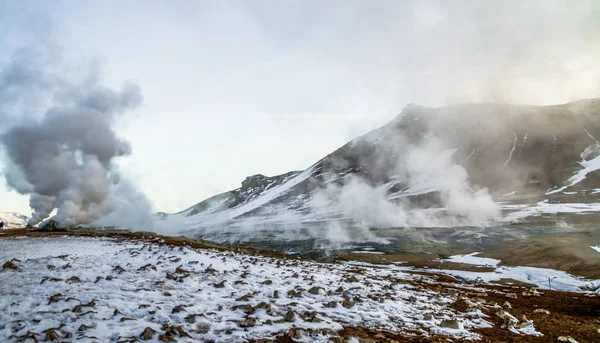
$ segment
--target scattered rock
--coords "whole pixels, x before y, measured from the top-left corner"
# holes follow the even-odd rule
[[[81,282],[80,278],[77,276],[72,276],[72,277],[66,280],[66,282],[70,284],[74,283],[78,283]]]
[[[168,335],[164,334],[160,334],[158,337],[158,340],[162,342],[176,342],[178,341],[174,338]]]
[[[38,340],[36,336],[39,336],[39,334],[34,332],[28,331],[27,331],[25,335],[22,337],[22,341],[25,341],[29,339],[29,340],[33,340],[34,342],[38,342]]]
[[[64,297],[61,293],[58,293],[53,295],[49,298],[48,306],[49,305],[52,303],[57,302],[64,299]]]
[[[350,308],[352,308],[355,304],[354,302],[347,299],[346,299],[342,302],[342,306],[349,309]]]
[[[514,325],[518,324],[519,321],[513,316],[509,313],[503,310],[496,312],[497,316],[504,320],[504,325],[508,328],[514,327]]]
[[[83,307],[94,307],[95,305],[95,300],[91,300],[89,303],[85,304],[80,304],[75,306],[72,310],[72,312],[79,313],[80,313]]]
[[[559,336],[557,339],[558,341],[563,342],[574,343],[578,343],[575,339],[570,336]]]
[[[532,325],[533,323],[534,322],[527,320],[525,320],[515,325],[515,329],[523,329],[527,327]]]
[[[188,333],[183,330],[182,326],[178,326],[165,324],[162,326],[162,330],[166,332],[164,334],[172,336],[177,335],[183,337],[187,337],[191,338],[191,337]]]
[[[240,324],[240,327],[246,328],[250,327],[254,327],[256,324],[256,320],[255,318],[247,317],[245,321]]]
[[[56,332],[54,331],[56,330],[51,328],[44,331],[45,335],[44,341],[56,341],[60,339],[60,338]]]
[[[222,280],[221,282],[214,284],[214,287],[217,288],[224,288],[225,284],[225,280]]]
[[[508,298],[517,299],[518,297],[516,293],[506,293],[506,297]]]
[[[45,276],[40,283],[41,284],[42,284],[47,281],[55,282],[62,281],[62,279],[46,276]]]
[[[12,261],[8,261],[3,264],[3,269],[1,270],[10,269],[16,271],[20,270],[19,269]]]
[[[210,324],[208,323],[198,323],[193,330],[195,332],[201,334],[205,334],[209,332],[210,330]]]
[[[172,313],[178,313],[184,311],[185,311],[185,306],[183,305],[178,305],[176,306],[172,309]]]
[[[313,287],[308,290],[309,293],[316,295],[318,294],[321,288],[316,286]]]
[[[329,302],[324,304],[324,307],[329,308],[333,308],[337,307],[337,302],[335,301],[331,301]]]
[[[451,320],[446,319],[441,321],[440,326],[442,327],[454,329],[461,329],[461,325],[459,321],[455,319],[451,319]]]
[[[123,272],[125,272],[125,268],[124,270],[120,265],[118,265],[114,267],[113,270],[114,271],[120,274]]]
[[[185,321],[191,324],[195,323],[197,315],[198,316],[202,316],[199,314],[190,314],[185,317]]]
[[[511,302],[506,301],[503,305],[504,308],[511,309],[512,307],[510,303]]]
[[[247,295],[244,295],[236,299],[235,301],[246,302],[248,302],[249,301],[251,296],[250,294],[245,294]]]
[[[288,310],[284,318],[284,321],[289,322],[294,322],[295,318],[295,314],[293,310]]]
[[[156,332],[157,331],[149,327],[146,327],[140,335],[140,337],[144,340],[148,340],[152,339],[154,335]]]
[[[189,274],[189,271],[185,270],[181,265],[176,268],[175,273],[180,274]]]
[[[92,326],[88,326],[84,324],[81,324],[78,329],[79,332],[86,331],[88,329],[92,328]]]
[[[355,283],[359,282],[358,278],[354,275],[349,276],[351,277],[346,278],[346,282],[351,283]]]

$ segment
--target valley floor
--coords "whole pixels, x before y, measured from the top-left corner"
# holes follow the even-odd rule
[[[243,247],[224,247],[192,240],[138,233],[80,230],[61,233],[43,233],[20,230],[0,234],[0,342],[44,341],[117,342],[270,342],[446,342],[479,341],[494,342],[565,341],[596,342],[600,340],[600,298],[593,292],[566,292],[532,289],[530,285],[505,280],[461,281],[440,271],[432,272],[408,268],[402,269],[368,265],[354,262],[321,263]],[[471,262],[468,257],[457,257],[459,262]]]

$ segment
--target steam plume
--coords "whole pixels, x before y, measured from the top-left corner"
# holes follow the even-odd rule
[[[81,82],[72,82],[63,74],[55,72],[62,66],[49,63],[49,50],[43,50],[27,48],[18,51],[10,62],[0,73],[0,86],[7,91],[2,93],[2,117],[14,123],[0,136],[8,159],[4,173],[8,186],[22,194],[30,196],[30,205],[33,211],[29,225],[35,225],[47,218],[56,209],[56,215],[52,218],[61,226],[73,226],[90,223],[103,217],[112,212],[120,205],[131,202],[116,192],[124,183],[115,166],[116,159],[131,154],[131,147],[127,141],[117,136],[114,130],[115,121],[125,112],[136,108],[143,102],[140,88],[134,83],[126,82],[117,90],[100,85],[98,68],[90,68],[89,74]],[[39,95],[40,102],[28,105],[28,101],[34,95]],[[150,209],[147,205],[147,216]]]
[[[386,185],[373,186],[369,181],[356,175],[346,177],[342,186],[331,184],[315,193],[311,202],[312,209],[319,210],[329,207],[337,207],[345,218],[351,218],[354,222],[367,227],[384,228],[399,227],[464,226],[484,226],[489,224],[500,216],[500,209],[485,188],[477,189],[469,181],[466,169],[453,161],[454,149],[445,149],[441,140],[433,136],[428,136],[417,144],[409,144],[404,137],[396,137],[395,142],[403,142],[401,146],[392,147],[397,153],[389,156],[401,156],[391,171],[383,162],[377,163],[378,170],[393,174],[405,184],[408,192],[422,193],[437,192],[440,198],[441,209],[424,209],[400,198],[391,199]]]

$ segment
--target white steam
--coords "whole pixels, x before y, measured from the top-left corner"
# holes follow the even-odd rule
[[[374,228],[447,226],[487,226],[500,216],[500,208],[485,188],[477,189],[470,185],[466,169],[453,161],[454,149],[445,149],[439,139],[429,136],[416,146],[397,147],[404,150],[394,172],[406,179],[402,180],[410,194],[424,194],[436,192],[439,196],[441,208],[421,208],[417,205],[413,205],[402,196],[391,199],[387,185],[372,186],[368,181],[355,175],[346,177],[342,186],[331,184],[315,193],[311,202],[312,209],[318,210],[329,206],[338,207],[343,216],[365,227]]]
[[[51,44],[39,44],[36,48],[26,47],[17,51],[9,62],[0,69],[0,89],[7,90],[1,98],[0,113],[3,125],[0,134],[0,143],[6,155],[6,166],[3,173],[9,187],[24,195],[28,195],[33,213],[28,225],[37,225],[55,213],[51,218],[61,227],[73,227],[81,225],[94,225],[115,226],[151,230],[157,225],[150,202],[131,182],[122,177],[117,167],[119,159],[131,154],[131,147],[128,141],[118,136],[115,130],[116,123],[125,113],[137,109],[143,101],[140,88],[134,83],[125,82],[119,90],[102,85],[99,70],[94,64],[78,76],[70,75],[59,59],[47,57],[57,55]],[[32,93],[42,100],[29,103]]]

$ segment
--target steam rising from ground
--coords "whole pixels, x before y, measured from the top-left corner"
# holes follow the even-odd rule
[[[139,107],[143,99],[139,86],[130,82],[124,82],[118,90],[101,85],[98,68],[92,66],[84,78],[74,81],[70,79],[60,62],[47,57],[55,53],[50,46],[45,49],[27,48],[19,50],[8,65],[0,73],[0,88],[5,89],[2,106],[3,128],[1,139],[8,159],[4,174],[9,187],[24,195],[29,195],[32,215],[29,225],[37,225],[56,211],[52,218],[61,226],[68,227],[89,224],[152,228],[151,203],[127,180],[121,176],[116,166],[117,159],[131,154],[131,145],[115,133],[114,126],[121,115]],[[29,104],[32,95],[38,95],[41,101]]]
[[[430,135],[417,146],[409,145],[395,147],[401,151],[401,159],[395,167],[394,173],[403,178],[409,189],[424,193],[435,191],[439,194],[442,208],[434,209],[423,209],[409,203],[401,198],[390,200],[387,185],[373,186],[363,179],[354,175],[347,177],[343,186],[330,185],[323,190],[316,192],[311,203],[312,207],[317,209],[326,206],[339,206],[344,216],[364,226],[379,228],[402,227],[465,226],[484,226],[489,224],[500,216],[500,208],[493,200],[487,189],[476,189],[469,182],[466,169],[452,160],[455,150],[444,149],[442,141]]]

